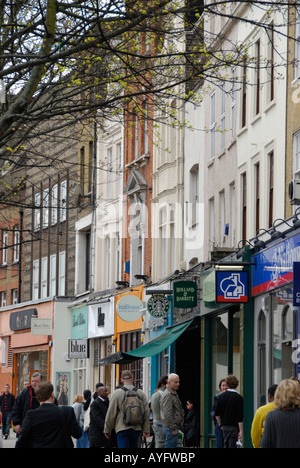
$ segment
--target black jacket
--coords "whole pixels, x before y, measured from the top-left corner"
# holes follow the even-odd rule
[[[13,425],[15,426],[19,425],[22,426],[23,421],[28,410],[38,409],[40,405],[35,396],[34,391],[32,387],[28,387],[21,392],[16,399],[13,409],[12,416]]]
[[[107,439],[103,433],[105,421],[106,414],[108,409],[109,402],[108,398],[104,401],[97,397],[93,402],[90,407],[90,414],[89,437],[89,444],[90,448],[103,447],[107,448],[111,447],[112,441]]]
[[[71,437],[78,439],[82,436],[82,430],[77,422],[73,408],[68,406],[62,407],[58,407],[54,404],[44,403],[37,409],[28,411],[23,421],[21,433],[16,444],[16,448],[73,448],[73,443]],[[64,423],[63,425],[62,423],[60,415],[62,416]]]
[[[8,412],[12,412],[14,404],[15,404],[15,398],[13,394],[12,393],[8,393],[7,396],[7,404]],[[3,393],[0,397],[0,410],[2,414],[4,411],[4,404],[5,394]]]

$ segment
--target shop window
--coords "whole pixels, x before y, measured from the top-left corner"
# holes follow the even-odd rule
[[[295,366],[292,360],[292,351],[293,353],[292,343],[294,331],[294,314],[290,305],[292,302],[292,289],[285,289],[287,290],[280,291],[276,294],[272,295],[273,330],[273,383],[279,384],[281,380],[289,378],[295,374]]]
[[[258,321],[258,334],[257,332],[258,340],[258,374],[259,378],[258,383],[259,389],[258,387],[259,399],[259,405],[267,404],[266,397],[266,378],[267,374],[266,361],[266,317],[262,309],[259,314]]]
[[[120,335],[120,350],[126,353],[127,352],[135,349],[141,346],[141,331],[132,331],[134,332],[125,333]],[[142,365],[141,360],[139,360],[127,365],[120,365],[119,368],[120,373],[119,374],[119,383],[121,384],[120,378],[122,371],[128,369],[132,372],[134,385],[138,388],[142,388]]]

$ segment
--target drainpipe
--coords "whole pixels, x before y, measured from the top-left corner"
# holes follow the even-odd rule
[[[19,209],[20,219],[20,227],[19,246],[19,262],[18,281],[18,303],[21,303],[22,295],[22,265],[23,237],[23,224],[24,214],[23,209]]]

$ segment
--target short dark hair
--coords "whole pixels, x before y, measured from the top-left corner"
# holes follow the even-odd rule
[[[164,376],[162,376],[159,380],[157,384],[157,389],[158,389],[162,387],[162,385],[167,385],[168,380],[168,376],[166,375]]]
[[[239,383],[239,381],[236,376],[232,375],[230,375],[226,377],[225,381],[227,385],[230,389],[236,389],[238,387]]]
[[[35,390],[35,394],[38,401],[41,402],[47,401],[51,396],[54,390],[54,388],[51,382],[41,382],[37,387]]]
[[[274,397],[276,389],[277,389],[278,385],[276,384],[272,385],[268,388],[268,395],[272,395],[270,396]]]

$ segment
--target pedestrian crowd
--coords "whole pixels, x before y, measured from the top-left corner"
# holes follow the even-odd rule
[[[251,437],[253,448],[300,448],[300,381],[292,376],[290,379],[285,379],[278,385],[273,385],[268,388],[268,403],[258,408],[255,413],[251,427]],[[230,375],[219,382],[219,393],[215,396],[212,409],[210,413],[214,423],[216,442],[217,448],[238,448],[242,446],[243,430],[243,398],[236,390],[239,384],[238,380],[234,375]]]
[[[147,447],[147,440],[152,434],[152,447],[159,448],[174,448],[183,444],[183,439],[186,446],[196,446],[200,439],[198,419],[192,399],[187,401],[185,414],[177,392],[180,384],[179,376],[175,374],[164,376],[160,379],[149,403],[143,391],[135,387],[133,381],[133,374],[128,369],[121,373],[121,384],[108,400],[108,391],[104,384],[98,383],[94,394],[89,390],[75,396],[72,406],[58,406],[52,383],[43,381],[43,376],[39,373],[33,373],[30,385],[28,381],[16,399],[10,391],[9,385],[5,385],[4,391],[0,398],[0,405],[2,420],[2,439],[9,437],[9,431],[12,424],[17,437],[16,448],[74,448],[73,439],[76,439],[76,448],[139,448],[143,439]]]
[[[76,448],[139,448],[143,440],[146,447],[156,448],[197,447],[200,441],[199,419],[194,401],[190,398],[186,403],[186,411],[184,411],[178,392],[180,385],[180,378],[176,373],[161,377],[149,403],[144,392],[134,386],[133,375],[129,369],[121,373],[121,384],[108,399],[108,391],[104,384],[98,383],[94,394],[89,390],[75,396],[72,406],[58,406],[52,382],[44,382],[41,374],[33,373],[31,383],[26,383],[22,392],[15,398],[11,392],[9,385],[5,385],[4,391],[0,397],[0,406],[2,426],[2,439],[7,439],[12,424],[17,437],[16,448],[74,448],[73,439],[76,439]],[[257,409],[252,422],[251,435],[253,448],[300,448],[300,382],[294,377],[284,380],[278,385],[272,385],[268,390],[268,403]],[[217,448],[237,448],[242,446],[243,432],[243,398],[238,392],[239,380],[233,375],[229,375],[219,382],[219,393],[215,396],[210,414],[213,421]],[[147,440],[152,442],[147,446]]]

